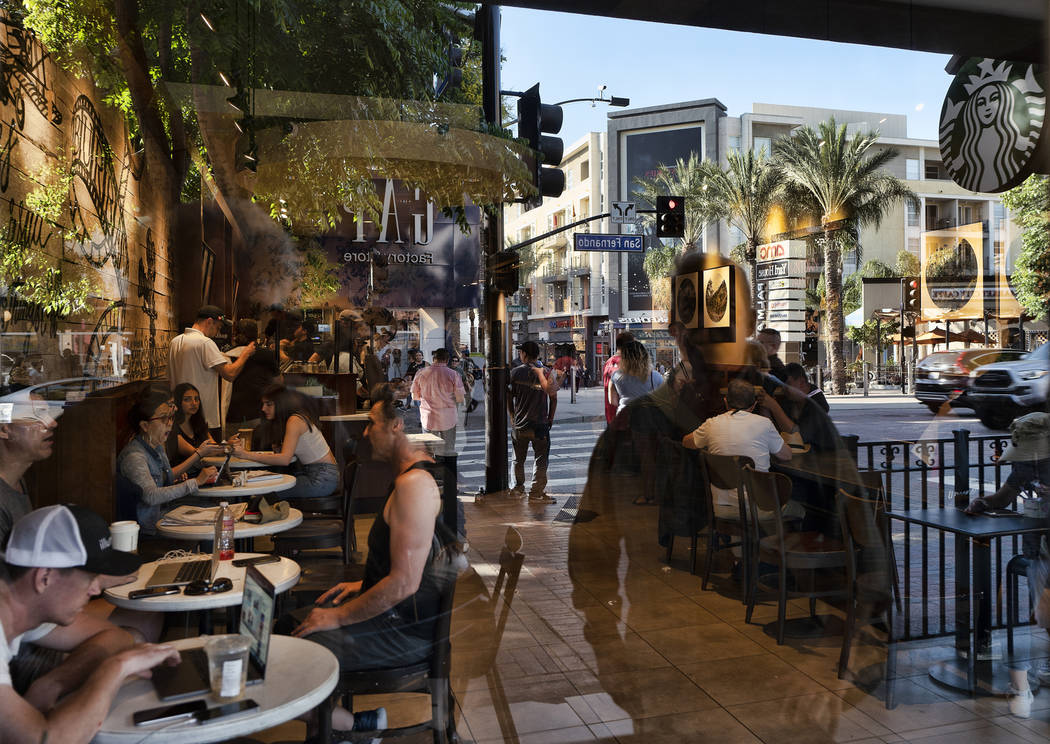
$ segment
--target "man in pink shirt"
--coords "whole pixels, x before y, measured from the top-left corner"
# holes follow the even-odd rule
[[[607,424],[611,424],[616,415],[617,407],[609,402],[609,388],[612,376],[619,366],[621,356],[617,353],[608,359],[603,368],[603,384],[605,412]],[[624,343],[635,340],[634,336],[629,332],[622,332],[616,338],[616,348],[619,349]]]
[[[438,453],[444,455],[454,454],[457,417],[457,405],[466,398],[461,376],[448,366],[449,352],[444,348],[439,348],[433,352],[431,365],[420,369],[415,375],[412,385],[412,399],[421,401],[420,410],[422,428],[427,432],[443,438],[443,445]]]

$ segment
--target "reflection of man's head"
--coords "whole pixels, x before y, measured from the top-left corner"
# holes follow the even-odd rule
[[[61,406],[52,405],[33,393],[25,398],[0,400],[0,461],[14,460],[30,463],[47,459],[53,452],[53,436],[58,424],[56,420],[61,413]]]
[[[676,263],[675,277],[698,273],[698,286],[703,286],[703,271],[725,266],[731,266],[735,301],[733,302],[729,328],[682,327],[677,337],[683,354],[687,354],[694,365],[700,360],[708,367],[725,371],[734,371],[747,366],[749,357],[747,338],[754,333],[754,314],[751,303],[751,294],[746,272],[743,268],[727,257],[716,253],[689,252],[679,257]],[[698,303],[704,301],[704,292],[700,291],[697,298]],[[671,308],[673,313],[678,309],[672,297]],[[693,318],[703,317],[701,312],[693,313]],[[673,317],[672,325],[679,320]],[[673,280],[672,289],[677,284]]]

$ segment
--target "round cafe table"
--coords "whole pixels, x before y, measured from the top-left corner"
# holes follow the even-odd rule
[[[297,526],[303,521],[303,515],[299,509],[291,508],[287,518],[259,524],[237,520],[234,525],[234,539],[237,540],[279,533]],[[214,536],[214,524],[178,525],[165,525],[161,519],[156,524],[157,531],[163,536],[171,538],[195,541],[212,540]]]
[[[159,612],[195,611],[237,606],[241,604],[246,567],[234,567],[231,561],[221,561],[216,578],[228,577],[233,581],[232,590],[220,593],[197,595],[186,595],[182,593],[136,599],[128,599],[128,593],[144,588],[160,560],[143,564],[134,582],[106,589],[103,594],[112,604],[128,609]],[[277,562],[255,566],[274,586],[278,594],[290,589],[299,581],[300,567],[294,560],[283,557]],[[257,553],[235,553],[235,559],[264,555]],[[196,555],[184,560],[197,560],[211,556],[205,555]]]
[[[252,711],[202,724],[191,719],[145,726],[134,726],[133,714],[138,711],[162,706],[149,679],[134,679],[121,687],[100,730],[93,740],[94,744],[135,744],[146,741],[150,744],[174,744],[219,742],[274,727],[326,703],[338,680],[339,672],[338,660],[328,649],[310,640],[272,634],[264,682],[246,688],[245,697],[256,701],[260,706]],[[171,642],[180,650],[201,647],[206,639],[200,636]],[[205,699],[209,708],[220,704],[206,693],[188,699]],[[321,715],[330,715],[326,705]]]
[[[221,500],[229,500],[235,498],[249,498],[258,494],[264,494],[284,491],[294,487],[296,480],[294,476],[281,473],[279,478],[275,478],[255,481],[250,481],[244,486],[229,485],[200,488],[194,497],[202,497],[215,498]]]

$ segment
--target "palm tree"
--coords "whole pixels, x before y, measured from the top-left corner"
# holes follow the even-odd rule
[[[645,254],[644,267],[653,289],[654,309],[659,303],[669,307],[670,297],[669,282],[665,281],[673,269],[676,256],[680,253],[695,249],[702,240],[704,227],[716,217],[707,191],[705,167],[696,152],[692,152],[688,160],[678,159],[672,167],[661,163],[655,178],[634,178],[635,198],[655,208],[658,196],[669,195],[684,197],[685,206],[685,230],[681,245],[666,245],[660,240]],[[647,228],[655,222],[655,215],[643,215]]]
[[[724,171],[711,161],[704,161],[703,170],[709,200],[716,216],[727,220],[730,225],[738,228],[745,235],[744,258],[749,267],[752,299],[757,295],[757,246],[765,242],[768,221],[773,208],[779,204],[783,190],[783,174],[766,155],[763,149],[758,155],[749,150],[743,153],[735,151],[728,154],[728,167]]]
[[[806,126],[777,141],[776,160],[789,187],[808,205],[807,211],[819,214],[823,233],[821,249],[823,253],[826,294],[827,322],[830,327],[826,339],[833,389],[839,395],[846,390],[846,372],[843,354],[844,322],[842,302],[842,244],[839,233],[843,224],[877,227],[890,207],[901,201],[919,202],[914,193],[900,180],[881,169],[899,153],[894,149],[872,150],[880,136],[878,131],[859,133],[848,139],[845,125],[838,126],[833,118],[819,124],[817,130]]]

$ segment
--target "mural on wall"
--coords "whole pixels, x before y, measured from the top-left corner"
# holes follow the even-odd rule
[[[57,67],[45,49],[11,17],[0,10],[0,227],[7,242],[29,252],[29,266],[41,267],[59,283],[82,277],[90,287],[86,312],[68,315],[42,308],[18,296],[19,277],[0,276],[0,301],[11,316],[0,325],[0,354],[6,355],[10,367],[31,356],[42,360],[45,380],[75,367],[89,375],[130,379],[163,376],[173,324],[170,299],[172,267],[161,216],[151,214],[152,197],[142,162],[121,113],[107,109],[89,81],[75,79]],[[5,375],[0,384],[12,382]]]

